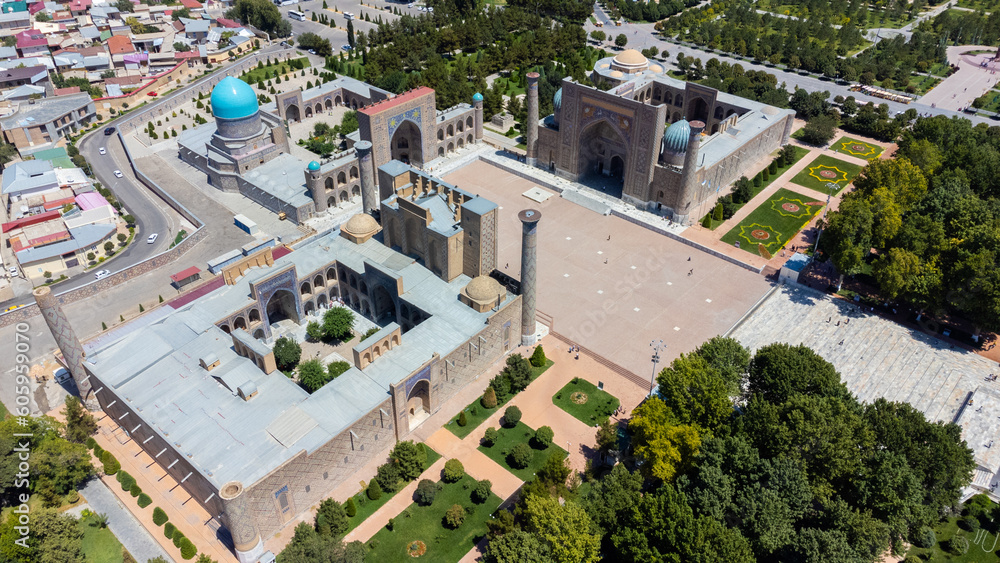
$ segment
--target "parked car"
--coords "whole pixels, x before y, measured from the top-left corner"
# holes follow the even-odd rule
[[[100,147],[99,150],[99,154],[102,155],[106,155],[107,153],[106,149],[104,147]]]
[[[64,368],[58,368],[52,372],[54,380],[58,383],[62,383],[68,381],[71,377],[69,372]]]
[[[315,55],[316,53],[314,49],[309,49],[308,53],[312,55]]]
[[[345,51],[351,51],[353,48],[349,45],[342,45],[341,49]]]
[[[16,267],[12,266],[8,268],[8,271],[11,277],[17,277],[18,275],[18,270]]]
[[[156,233],[152,233],[147,239],[147,244],[151,244],[155,242],[157,240],[158,234]]]
[[[119,170],[114,170],[113,175],[118,178],[123,178],[123,173]]]
[[[106,270],[102,270],[95,273],[95,277],[98,281],[99,280],[103,279],[111,275],[111,271],[104,269]]]

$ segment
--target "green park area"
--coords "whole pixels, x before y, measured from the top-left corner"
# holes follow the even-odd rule
[[[548,445],[536,439],[536,431],[518,421],[515,425],[503,426],[496,430],[496,438],[491,443],[486,439],[478,449],[523,481],[529,481],[542,467],[550,456],[556,455],[563,459],[568,455],[567,451],[549,441]]]
[[[278,63],[266,64],[260,63],[251,70],[238,77],[249,84],[254,85],[261,81],[271,79],[294,70],[301,70],[309,67],[310,63],[308,57],[304,57],[296,59],[292,59]]]
[[[364,488],[353,496],[356,508],[356,513],[352,516],[348,515],[348,525],[347,532],[354,529],[394,497],[397,492],[406,486],[407,482],[401,479],[393,492],[384,492],[377,498],[373,500],[369,496]],[[442,456],[425,444],[420,445],[426,453],[426,460],[422,465],[422,471],[425,471]]]
[[[851,138],[845,136],[832,143],[831,148],[837,152],[868,160],[875,158],[881,155],[884,149],[880,146]]]
[[[806,225],[825,204],[821,202],[786,189],[779,189],[775,194],[761,204],[737,225],[722,237],[721,241],[735,245],[739,243],[740,248],[754,254],[761,255],[760,248],[761,244],[772,255],[779,250]]]
[[[908,562],[912,556],[920,561],[977,562],[995,562],[1000,560],[996,552],[998,532],[996,516],[1000,516],[999,506],[983,494],[972,496],[964,505],[960,514],[945,518],[932,527],[924,527],[914,533],[912,545],[906,553]]]
[[[793,183],[815,190],[821,193],[828,193],[832,190],[827,186],[832,183],[837,185],[838,189],[835,195],[850,184],[862,170],[862,166],[850,163],[825,155],[820,155],[810,163],[800,172],[791,179]]]
[[[465,438],[484,421],[501,408],[521,390],[545,372],[554,362],[544,357],[544,351],[538,357],[532,356],[531,360],[523,359],[519,354],[511,355],[507,361],[507,365],[491,382],[490,389],[494,389],[493,400],[487,400],[486,396],[489,390],[481,397],[469,404],[445,425],[447,429],[460,438]],[[519,372],[530,373],[526,381],[524,377],[518,375]],[[534,366],[531,361],[540,365]],[[535,349],[541,349],[540,345]]]
[[[107,520],[85,509],[83,516],[78,521],[78,527],[82,534],[82,551],[87,563],[122,563],[124,558],[122,545],[107,526]]]
[[[415,502],[390,521],[390,525],[383,528],[368,541],[369,550],[366,561],[402,561],[418,557],[424,560],[446,563],[459,561],[474,547],[477,540],[486,534],[486,522],[500,505],[501,499],[491,492],[485,499],[474,498],[477,482],[473,477],[466,475],[454,483],[441,482],[430,503],[424,504]],[[448,516],[455,506],[459,507],[461,524],[453,525],[458,520],[449,520]]]
[[[620,403],[616,397],[600,389],[589,381],[579,378],[574,378],[555,394],[552,399],[554,404],[589,426],[595,426],[604,422],[616,411]]]

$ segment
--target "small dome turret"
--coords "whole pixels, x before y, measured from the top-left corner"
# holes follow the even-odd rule
[[[479,102],[483,101],[484,98],[483,98],[482,94],[478,92],[474,94],[472,98],[474,102]]]
[[[308,165],[308,170],[312,172],[314,172],[320,170],[320,166],[319,162],[315,161],[311,161]]]

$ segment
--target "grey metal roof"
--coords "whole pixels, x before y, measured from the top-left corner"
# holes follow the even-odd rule
[[[306,195],[305,178],[303,172],[305,168],[305,163],[292,155],[284,153],[270,161],[242,175],[243,179],[251,183],[263,191],[296,208],[312,203],[312,198]]]
[[[2,92],[2,96],[4,100],[23,98],[27,98],[35,94],[44,95],[45,91],[44,87],[25,84],[15,88]]]
[[[12,164],[6,167],[2,176],[2,194],[13,194],[48,187],[54,188],[59,185],[51,162],[44,160],[29,160]]]
[[[497,204],[483,197],[476,197],[462,204],[462,208],[466,209],[480,215],[487,213],[493,209],[497,208]]]
[[[88,93],[81,93],[38,100],[33,104],[22,104],[18,107],[18,111],[6,118],[0,120],[0,127],[7,129],[18,127],[26,127],[44,124],[72,112],[77,111],[93,103]]]
[[[173,445],[177,455],[185,455],[200,473],[217,486],[235,479],[251,485],[301,451],[313,452],[389,398],[388,387],[404,378],[438,354],[445,356],[483,329],[491,313],[479,313],[458,301],[458,294],[470,278],[464,275],[446,283],[410,258],[396,252],[373,239],[357,245],[334,232],[310,241],[268,267],[252,267],[233,285],[216,290],[156,322],[92,351],[87,358],[87,368],[129,404],[146,424]],[[216,327],[213,322],[251,303],[249,284],[293,266],[301,277],[335,261],[360,272],[372,266],[402,279],[404,292],[400,299],[426,312],[430,317],[404,335],[401,343],[361,371],[354,367],[310,395],[278,371],[267,374],[232,350],[232,337]],[[246,402],[227,387],[241,381],[253,383],[260,392]],[[211,353],[218,355],[221,365],[209,372],[199,366],[199,359]]]
[[[411,168],[410,166],[398,160],[392,160],[380,166],[379,169],[395,177],[408,172]]]
[[[16,47],[10,46],[0,46],[0,59],[8,59],[17,57],[17,52]]]
[[[39,247],[25,249],[16,253],[18,261],[23,265],[77,251],[102,241],[116,230],[115,225],[98,223],[79,227],[70,230],[71,239]]]

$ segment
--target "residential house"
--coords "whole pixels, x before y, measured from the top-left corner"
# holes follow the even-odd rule
[[[46,56],[50,54],[48,39],[43,33],[33,29],[29,29],[15,35],[17,48],[22,57],[42,56]]]
[[[8,12],[0,13],[0,29],[19,29],[31,27],[31,15],[26,11],[15,11],[13,12]]]
[[[87,93],[55,97],[40,100],[35,100],[20,104],[17,111],[10,116],[0,119],[0,129],[6,142],[14,144],[22,153],[29,152],[31,148],[44,146],[61,138],[68,132],[74,132],[90,123],[96,116],[96,105]]]

